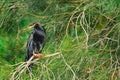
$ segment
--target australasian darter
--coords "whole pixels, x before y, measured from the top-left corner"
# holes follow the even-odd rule
[[[35,57],[33,58],[38,58],[41,56],[37,54],[40,53],[41,53],[44,46],[46,42],[46,31],[43,26],[42,26],[38,23],[31,23],[33,24],[29,25],[29,28],[33,28],[33,32],[30,34],[27,44],[27,52],[26,61],[27,61],[33,56]],[[31,65],[30,63],[29,68],[31,68],[32,64]]]

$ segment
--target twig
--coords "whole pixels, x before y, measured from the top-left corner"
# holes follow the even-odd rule
[[[72,80],[77,80],[75,79],[79,80],[71,66],[67,63],[63,55],[61,54],[62,57],[64,62],[69,69],[70,69],[73,74],[73,76]]]
[[[44,56],[46,58],[58,55],[60,54],[60,52],[56,52],[58,53],[51,54]]]

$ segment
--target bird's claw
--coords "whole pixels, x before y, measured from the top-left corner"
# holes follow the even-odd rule
[[[42,54],[33,54],[34,58],[34,59],[41,58],[42,58]]]

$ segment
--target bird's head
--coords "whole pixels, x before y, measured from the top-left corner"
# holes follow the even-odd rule
[[[45,32],[45,31],[44,27],[39,24],[40,23],[35,22],[29,25],[28,26],[29,29],[33,28],[39,30],[41,30]]]
[[[27,27],[31,28],[35,28],[40,26],[40,24],[36,22],[35,22],[31,24]]]

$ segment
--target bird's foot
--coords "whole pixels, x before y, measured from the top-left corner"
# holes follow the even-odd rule
[[[41,58],[42,58],[42,54],[32,54],[34,55],[34,59]]]

